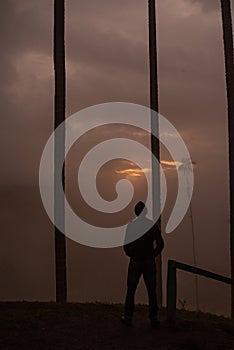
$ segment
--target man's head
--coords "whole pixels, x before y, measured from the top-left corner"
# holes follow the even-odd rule
[[[135,206],[135,213],[138,217],[141,213],[141,216],[145,216],[147,213],[147,209],[145,205],[142,201],[139,201]]]

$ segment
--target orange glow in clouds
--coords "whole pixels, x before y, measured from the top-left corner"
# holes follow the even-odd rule
[[[150,172],[152,170],[149,168],[141,168],[143,169],[135,168],[126,168],[128,169],[115,170],[116,175],[117,174],[129,176],[135,177],[139,177],[143,175],[142,174],[146,172]],[[161,160],[161,162],[160,162],[164,169],[165,170],[175,169],[175,168],[183,163],[180,163],[182,162]]]
[[[127,176],[139,177],[144,173],[150,171],[150,169],[148,168],[138,169],[140,168],[127,168],[129,169],[119,170],[114,171],[118,174],[123,174]]]

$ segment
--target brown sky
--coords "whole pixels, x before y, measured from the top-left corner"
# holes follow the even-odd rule
[[[54,300],[54,254],[52,226],[43,208],[40,198],[38,184],[38,173],[40,157],[53,126],[53,70],[52,47],[53,2],[48,0],[7,0],[1,3],[0,19],[2,48],[0,58],[2,70],[0,86],[2,120],[1,131],[1,156],[2,160],[1,179],[2,213],[1,218],[0,269],[1,277],[0,300]],[[195,225],[197,260],[199,266],[226,275],[230,274],[228,206],[227,119],[220,7],[218,0],[158,0],[158,56],[160,111],[178,130],[185,140],[192,157],[196,161],[194,194],[192,204]],[[149,94],[147,32],[147,1],[141,0],[67,0],[66,9],[67,93],[67,116],[83,108],[99,103],[115,101],[132,102],[148,106]],[[127,261],[121,248],[109,249],[89,248],[68,240],[67,244],[68,258],[68,300],[122,302],[125,294]],[[167,259],[172,258],[192,264],[192,246],[190,221],[188,214],[172,235],[165,235],[166,247],[163,256],[165,277]],[[228,314],[230,295],[229,287],[200,278],[199,282],[200,302],[202,310]],[[179,298],[186,300],[189,307],[195,307],[193,278],[185,273],[179,273]],[[174,203],[176,192],[176,172],[170,169],[167,173],[169,193],[163,217],[163,224],[167,221]],[[137,301],[146,302],[146,294],[142,284],[137,294]],[[162,149],[162,159],[168,159],[167,153]]]

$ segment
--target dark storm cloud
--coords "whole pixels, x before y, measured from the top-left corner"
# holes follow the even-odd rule
[[[19,1],[9,0],[1,3],[0,21],[2,49],[0,57],[0,61],[2,69],[0,91],[1,89],[1,134],[2,146],[0,152],[5,164],[2,174],[5,185],[38,182],[37,177],[39,161],[48,130],[53,125],[52,118],[52,77],[53,71],[51,55],[52,53],[52,2],[45,1],[37,2]]]
[[[147,25],[147,5],[141,1],[124,1],[117,4],[115,1],[95,1],[91,2],[83,1],[67,1],[66,12],[66,32],[68,91],[68,111],[80,108],[85,100],[87,105],[103,101],[103,96],[107,100],[126,100],[147,104],[148,100],[147,74],[148,70]],[[185,109],[190,96],[204,96],[204,92],[217,97],[220,92],[217,88],[223,74],[222,68],[217,65],[218,61],[212,59],[213,54],[217,56],[217,48],[221,43],[218,27],[213,27],[211,19],[206,20],[206,16],[200,18],[200,24],[196,20],[198,14],[182,17],[181,25],[178,25],[178,16],[166,9],[170,6],[178,7],[173,0],[158,1],[158,46],[160,87],[160,95],[163,107],[165,98],[168,104],[179,98],[183,94],[185,98],[180,100]],[[6,50],[2,57],[2,65],[4,74],[7,78],[8,92],[10,84],[22,86],[26,83],[33,85],[33,77],[37,88],[38,76],[42,67],[38,65],[31,53],[39,53],[43,62],[43,54],[51,59],[50,74],[53,74],[52,61],[52,2],[44,1],[40,3],[10,1],[5,4],[5,14],[10,20],[2,22]],[[32,79],[28,82],[24,76],[19,81],[19,73],[22,69],[21,64],[27,55]],[[30,99],[30,94],[33,90],[29,87],[26,98]],[[187,2],[183,1],[177,4],[186,4],[186,10],[190,9]],[[44,119],[35,115],[34,122]],[[221,49],[218,54],[219,63],[222,59]],[[40,86],[46,83],[45,79],[38,82]],[[209,51],[204,49],[209,42]],[[14,97],[12,89],[9,98]],[[183,5],[179,10],[183,14]],[[79,103],[74,108],[75,100]],[[183,30],[187,27],[187,33]]]
[[[1,3],[0,25],[1,31],[1,38],[4,48],[4,52],[13,56],[19,52],[36,51],[49,53],[51,48],[52,32],[51,28],[52,18],[52,1],[43,0],[39,2],[33,1],[26,1],[8,0]]]
[[[221,7],[220,2],[220,0],[185,0],[183,1],[188,1],[192,3],[193,4],[199,5],[205,13],[206,12],[219,11]]]
[[[53,74],[51,57],[52,51],[52,2],[45,1],[37,2],[20,1],[9,0],[1,4],[2,9],[0,14],[1,38],[4,48],[1,53],[0,60],[2,69],[1,82],[0,88],[3,95],[2,104],[3,102],[2,113],[8,117],[3,119],[6,128],[10,128],[14,125],[16,130],[20,125],[22,129],[33,120],[36,126],[46,118],[46,112],[43,107],[48,111],[48,104],[51,102],[50,97],[51,92],[50,83]]]

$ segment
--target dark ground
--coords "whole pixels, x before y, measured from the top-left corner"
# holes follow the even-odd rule
[[[177,323],[172,329],[166,321],[165,310],[161,310],[160,317],[161,323],[159,329],[152,329],[147,318],[147,306],[137,304],[133,326],[128,328],[119,321],[123,311],[123,305],[95,303],[91,304],[66,304],[17,302],[19,303],[3,302],[0,305],[0,350],[16,349],[29,350],[66,349],[70,350],[77,349],[88,350],[95,349],[124,349],[128,350],[137,349],[167,349],[194,350],[199,349],[204,350],[208,349],[217,350],[234,349],[234,321],[225,318],[207,314],[184,311],[177,311]]]

